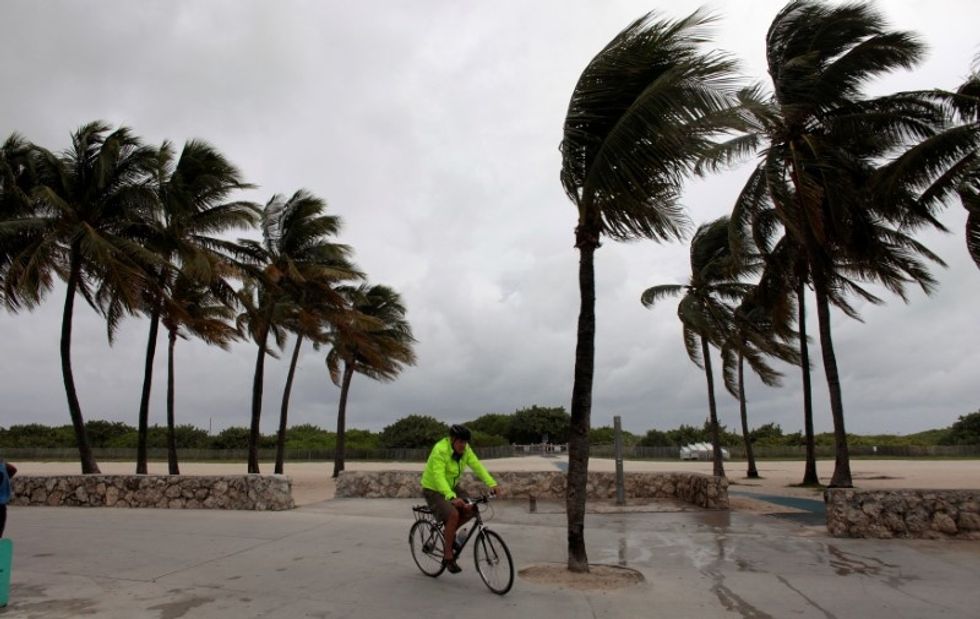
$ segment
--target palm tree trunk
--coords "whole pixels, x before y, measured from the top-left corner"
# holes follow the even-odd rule
[[[710,359],[710,349],[706,338],[701,335],[702,352],[704,363],[708,390],[710,425],[710,430],[713,454],[713,474],[718,477],[725,477],[725,474],[720,442],[720,435],[718,422],[713,380],[713,376]]]
[[[344,373],[342,381],[341,390],[340,401],[338,409],[336,441],[335,458],[333,476],[334,478],[338,477],[339,473],[344,470],[345,451],[346,447],[345,439],[346,425],[346,407],[350,384],[354,373],[354,364],[345,361]]]
[[[572,572],[588,572],[589,568],[584,536],[584,525],[589,457],[589,435],[593,378],[594,374],[595,296],[594,254],[598,244],[598,234],[591,234],[581,224],[576,231],[577,245],[580,251],[579,283],[581,300],[577,331],[577,338],[569,438],[569,466],[567,476],[566,501],[568,556],[568,569]]]
[[[290,395],[299,353],[303,339],[303,335],[298,335],[288,371],[282,400],[279,427],[277,435],[277,442],[275,468],[275,474],[283,474],[284,468],[284,455],[287,425],[288,409]]]
[[[258,351],[253,382],[253,387],[250,431],[248,439],[248,474],[259,474],[258,449],[260,434],[260,423],[262,403],[264,370],[264,364],[266,353],[266,345],[269,327],[263,327],[259,335],[258,342]]]
[[[179,468],[177,456],[175,433],[175,390],[174,353],[177,336],[176,329],[169,329],[168,338],[168,369],[167,392],[167,434],[168,466],[169,474],[174,475],[179,475]]]
[[[746,400],[744,386],[744,357],[740,352],[738,360],[738,375],[739,397],[741,423],[746,452],[747,462],[747,478],[760,478],[757,468],[748,426]]]
[[[71,365],[71,340],[74,299],[81,271],[81,261],[76,241],[71,250],[69,275],[67,286],[66,300],[64,306],[60,346],[61,361],[63,377],[70,415],[74,430],[80,458],[81,469],[83,474],[99,474],[100,470],[95,460],[87,434],[78,398]]]
[[[805,294],[805,281],[801,281],[797,288],[800,349],[803,389],[805,442],[806,458],[803,485],[819,485],[819,478],[816,467],[815,442],[813,424],[812,391],[806,325]]]
[[[137,453],[136,474],[147,474],[147,449],[148,413],[152,382],[153,368],[160,316],[160,305],[159,300],[155,300],[155,305],[151,314],[151,321],[144,370],[144,376],[138,418],[138,436]]]
[[[835,469],[829,487],[839,487],[848,488],[853,487],[844,419],[841,385],[832,341],[830,320],[829,303],[823,275],[814,274],[814,286],[816,294],[818,321],[823,362],[828,385],[835,438]]]

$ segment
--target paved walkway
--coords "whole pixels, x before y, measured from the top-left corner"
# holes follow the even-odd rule
[[[632,566],[645,576],[646,582],[617,592],[585,592],[534,584],[519,577],[508,596],[494,596],[484,587],[467,555],[462,574],[427,578],[412,563],[407,543],[413,500],[336,499],[280,513],[21,507],[11,508],[7,532],[15,540],[11,606],[0,612],[2,619],[93,616],[127,618],[366,617],[588,617],[889,617],[976,617],[980,602],[980,542],[846,540],[827,538],[822,529],[751,513],[658,510],[589,514],[586,532],[590,562]],[[518,566],[565,560],[565,517],[557,503],[528,514],[526,503],[500,501],[491,524],[508,541]]]

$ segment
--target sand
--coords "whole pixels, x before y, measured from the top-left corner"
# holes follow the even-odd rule
[[[918,460],[860,459],[851,461],[852,474],[855,487],[865,489],[909,488],[926,489],[980,489],[980,460]],[[746,479],[744,462],[725,462],[726,472],[731,484],[731,490],[765,494],[804,496],[819,496],[819,489],[793,487],[802,480],[804,462],[800,461],[759,461],[758,468],[762,479]],[[308,505],[333,498],[336,487],[332,478],[333,462],[286,462],[285,471],[293,480],[293,494],[297,505]],[[533,456],[483,461],[490,471],[514,471],[559,470],[566,462],[566,458]],[[712,474],[711,462],[655,461],[625,461],[624,471],[650,472],[689,471]],[[28,475],[75,474],[80,472],[78,464],[73,462],[16,462],[20,473]],[[181,474],[198,475],[240,474],[246,471],[245,463],[205,463],[189,462],[181,464]],[[395,470],[423,471],[424,463],[349,461],[345,468],[352,471]],[[128,462],[102,462],[99,469],[106,474],[132,474],[136,465]],[[610,459],[591,459],[590,471],[615,471],[615,462]],[[821,482],[827,483],[833,471],[833,461],[820,460],[817,465]],[[167,474],[166,462],[150,462],[149,474]],[[273,464],[262,462],[259,469],[264,473],[273,471]],[[758,502],[747,499],[735,503],[745,503],[745,509]]]

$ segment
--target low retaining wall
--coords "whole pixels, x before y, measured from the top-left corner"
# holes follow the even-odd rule
[[[892,538],[943,538],[980,539],[980,490],[877,490],[827,489],[825,493],[828,529],[831,535],[839,537]]]
[[[23,505],[113,507],[190,509],[283,510],[294,508],[290,478],[283,476],[261,475],[188,476],[174,475],[89,475],[43,476],[19,475],[12,480],[14,495],[10,504]]]
[[[728,509],[728,483],[726,479],[694,473],[626,473],[624,481],[625,498],[665,498],[678,499],[709,509]],[[421,497],[420,472],[413,471],[361,472],[341,472],[337,480],[336,497],[393,498],[406,498]],[[508,498],[533,496],[540,499],[564,499],[566,490],[566,474],[561,472],[495,472],[493,477],[506,489]],[[592,472],[588,474],[587,499],[616,499],[615,473]],[[485,491],[485,487],[470,474],[465,474],[459,484],[468,492],[475,495]]]

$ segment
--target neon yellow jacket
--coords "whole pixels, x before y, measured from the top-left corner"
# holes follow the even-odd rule
[[[421,479],[422,488],[440,492],[448,501],[456,497],[454,490],[460,477],[467,466],[489,487],[495,487],[497,483],[480,462],[468,443],[462,456],[458,462],[452,458],[453,450],[450,438],[446,437],[435,444],[429,456],[426,467]]]

